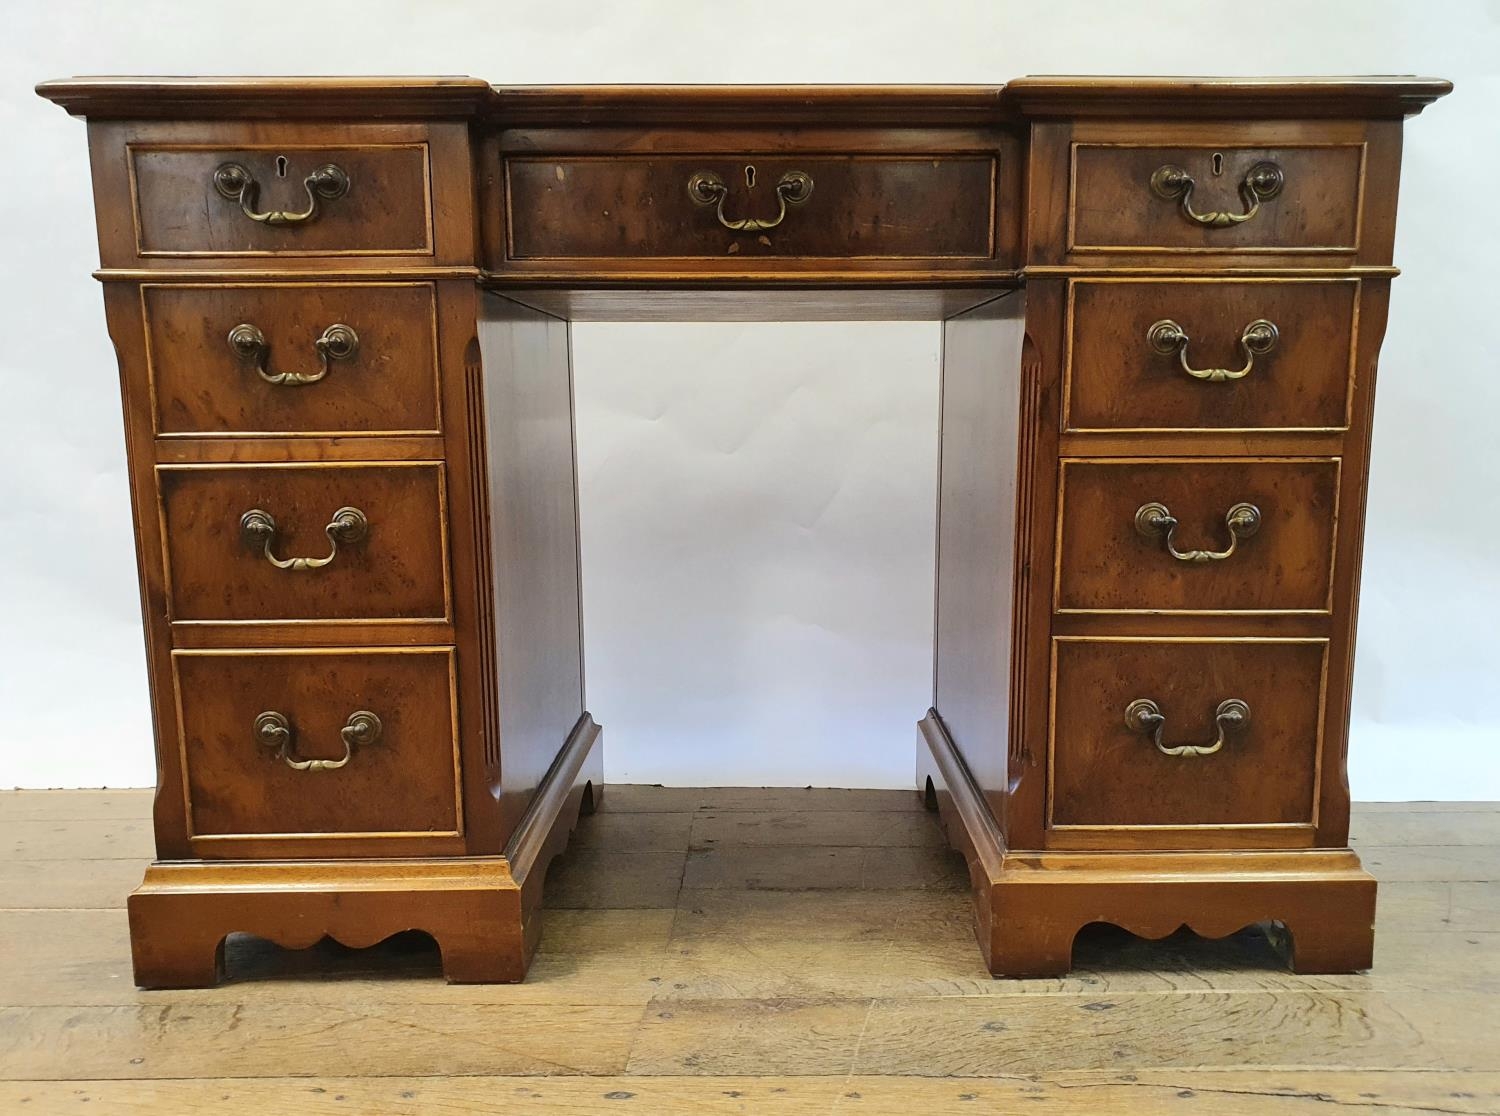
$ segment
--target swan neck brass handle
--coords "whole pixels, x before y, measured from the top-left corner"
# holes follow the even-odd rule
[[[330,552],[323,558],[296,557],[292,558],[278,558],[273,551],[277,534],[277,526],[273,516],[262,509],[252,509],[245,512],[240,519],[241,534],[245,544],[253,550],[259,550],[270,563],[278,569],[300,571],[320,569],[330,564],[337,556],[340,545],[352,545],[363,541],[369,533],[369,523],[365,514],[358,508],[344,507],[337,510],[324,530],[330,544]]]
[[[772,229],[780,225],[786,217],[789,205],[799,205],[807,201],[813,191],[814,185],[812,177],[803,171],[789,171],[782,175],[775,188],[779,206],[777,215],[770,219],[747,218],[731,219],[725,215],[725,206],[729,192],[723,178],[714,172],[698,171],[689,178],[687,188],[690,197],[695,204],[706,207],[715,205],[718,222],[726,229],[737,232],[756,232]]]
[[[1232,541],[1224,551],[1196,550],[1179,551],[1175,546],[1174,535],[1179,522],[1163,503],[1149,502],[1140,506],[1135,514],[1134,521],[1136,531],[1144,537],[1164,539],[1166,552],[1175,560],[1195,564],[1222,561],[1232,556],[1241,540],[1254,535],[1261,525],[1261,512],[1255,505],[1244,502],[1236,503],[1226,512],[1225,521]]]
[[[1245,326],[1238,341],[1245,361],[1240,369],[1208,368],[1195,368],[1190,364],[1188,354],[1189,335],[1178,323],[1168,318],[1155,322],[1148,330],[1147,339],[1153,350],[1162,355],[1177,355],[1182,369],[1189,376],[1200,381],[1217,383],[1242,379],[1252,371],[1256,356],[1269,353],[1279,341],[1279,330],[1270,320],[1256,319]]]
[[[221,196],[238,203],[244,215],[252,221],[270,226],[299,225],[313,220],[318,214],[320,200],[334,200],[347,194],[351,184],[348,174],[340,167],[332,163],[321,166],[305,177],[303,183],[308,199],[307,207],[302,213],[277,210],[260,211],[256,210],[259,188],[257,181],[245,166],[236,162],[227,162],[218,166],[213,173],[213,185]]]
[[[1197,181],[1182,167],[1170,164],[1157,168],[1150,177],[1150,188],[1158,197],[1178,201],[1181,213],[1192,222],[1206,228],[1223,228],[1241,224],[1256,216],[1263,202],[1279,195],[1284,185],[1284,172],[1277,164],[1267,161],[1257,163],[1247,171],[1239,186],[1239,193],[1245,209],[1238,213],[1223,211],[1197,212],[1192,208],[1191,199]]]
[[[344,753],[340,759],[298,759],[295,752],[295,730],[289,718],[280,712],[272,710],[259,713],[254,722],[253,731],[255,739],[263,746],[274,749],[287,766],[297,771],[328,771],[341,769],[349,763],[356,748],[377,743],[383,734],[383,723],[376,714],[367,710],[359,710],[350,714],[340,732]]]
[[[1230,733],[1244,728],[1250,722],[1250,709],[1247,703],[1237,698],[1225,699],[1219,703],[1214,718],[1217,731],[1216,739],[1210,744],[1169,746],[1162,742],[1166,719],[1159,705],[1151,699],[1139,698],[1129,703],[1125,711],[1125,723],[1129,730],[1151,736],[1157,751],[1166,756],[1202,756],[1213,755],[1222,749]]]
[[[359,349],[359,337],[352,328],[342,323],[331,324],[314,342],[314,347],[319,356],[320,364],[317,371],[305,373],[291,372],[270,372],[267,367],[270,353],[270,347],[263,332],[251,323],[240,323],[228,333],[227,344],[240,360],[253,363],[257,374],[267,383],[283,386],[300,386],[319,382],[329,373],[330,362],[353,359]]]

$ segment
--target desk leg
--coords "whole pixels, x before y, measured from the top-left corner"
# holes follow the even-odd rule
[[[586,714],[572,732],[502,856],[474,857],[301,861],[194,861],[154,863],[127,902],[136,982],[143,988],[209,987],[223,978],[224,941],[230,933],[249,933],[291,949],[308,948],[327,936],[351,948],[366,948],[407,929],[428,932],[439,945],[445,977],[451,982],[518,982],[523,980],[540,936],[543,885],[550,862],[564,850],[581,814],[599,804],[603,778],[601,729]]]

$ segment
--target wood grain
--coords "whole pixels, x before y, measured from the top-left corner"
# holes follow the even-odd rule
[[[257,654],[180,652],[175,656],[192,836],[199,841],[255,834],[313,837],[340,833],[378,835],[455,834],[461,830],[452,684],[452,652],[446,648],[316,654],[271,652]],[[264,710],[280,712],[292,727],[291,760],[340,760],[346,751],[341,732],[354,711],[368,710],[380,717],[380,739],[354,747],[345,766],[329,771],[294,770],[278,752],[256,741],[252,728]],[[332,855],[325,842],[304,843],[304,856]],[[214,855],[237,855],[220,840]]]
[[[1070,237],[1075,252],[1132,248],[1147,252],[1216,251],[1274,248],[1313,251],[1354,251],[1357,247],[1364,152],[1359,144],[1287,147],[1254,144],[1253,130],[1225,128],[1217,133],[1205,132],[1196,146],[1156,146],[1141,142],[1128,126],[1116,134],[1113,144],[1080,144],[1075,150],[1074,176],[1077,183]],[[1207,228],[1183,216],[1178,201],[1157,196],[1148,188],[1153,172],[1165,164],[1181,167],[1196,180],[1191,201],[1197,212],[1226,211],[1239,215],[1248,210],[1238,188],[1250,168],[1267,161],[1281,168],[1286,181],[1279,195],[1261,202],[1261,212],[1242,223],[1223,228]],[[1212,169],[1212,154],[1222,154],[1222,171],[1216,176]]]
[[[1336,276],[1318,279],[1237,281],[1221,278],[1124,279],[1117,277],[1076,279],[1070,286],[1069,331],[1064,421],[1068,430],[1269,429],[1339,429],[1347,426],[1352,350],[1360,281]],[[1244,378],[1213,383],[1195,379],[1182,369],[1179,355],[1158,353],[1147,340],[1153,324],[1165,320],[1175,321],[1188,336],[1187,353],[1191,368],[1240,371],[1247,363],[1239,338],[1250,323],[1266,319],[1278,328],[1274,349],[1257,355]],[[1347,334],[1348,346],[1333,342]]]
[[[169,566],[171,617],[176,622],[367,619],[447,620],[450,615],[444,491],[441,466],[431,463],[388,465],[340,463],[314,466],[172,467],[157,470]],[[265,540],[245,541],[240,518],[253,509],[271,514],[275,528],[270,554],[282,561],[300,557],[333,560],[319,569],[280,569],[267,559]],[[364,515],[369,528],[363,540],[342,542],[335,553],[326,529],[340,508],[354,507]]]
[[[435,291],[431,283],[143,285],[157,433],[165,435],[438,433],[439,429]],[[358,348],[349,358],[329,360],[327,373],[314,384],[270,384],[257,374],[255,362],[240,358],[226,340],[241,322],[259,328],[269,350],[262,370],[270,374],[317,375],[321,363],[314,343],[331,325],[344,324],[355,332]]]
[[[1080,1073],[1012,1078],[903,1078],[862,1076],[534,1077],[399,1077],[181,1081],[0,1084],[0,1101],[43,1116],[76,1112],[80,1104],[129,1116],[167,1111],[192,1116],[200,1111],[227,1116],[289,1110],[313,1116],[359,1111],[394,1116],[426,1116],[429,1112],[489,1114],[502,1100],[508,1113],[578,1113],[587,1116],[616,1107],[642,1108],[660,1116],[696,1116],[700,1113],[785,1116],[907,1116],[914,1111],[941,1116],[1010,1116],[1018,1110],[1045,1115],[1090,1116],[1105,1111],[1123,1116],[1242,1116],[1251,1108],[1260,1116],[1289,1116],[1326,1110],[1331,1105],[1373,1109],[1393,1116],[1438,1111],[1463,1116],[1495,1113],[1500,1105],[1500,1075],[1492,1073],[1282,1070],[1269,1081],[1263,1071],[1176,1070],[1135,1073]]]
[[[1336,529],[1339,462],[1335,459],[1181,459],[1171,460],[1065,459],[1062,463],[1056,608],[1070,611],[1205,612],[1329,611]],[[1221,561],[1189,562],[1172,557],[1162,534],[1142,535],[1135,527],[1136,510],[1150,501],[1164,505],[1178,522],[1171,541],[1178,551],[1235,552]],[[1245,502],[1259,511],[1259,528],[1238,542],[1225,523],[1230,509]]]
[[[1056,703],[1051,820],[1053,826],[1131,827],[1147,825],[1193,827],[1313,823],[1324,648],[1323,642],[1071,640],[1057,643]],[[1237,697],[1249,705],[1251,716],[1241,731],[1227,732],[1223,748],[1211,756],[1162,755],[1150,737],[1126,726],[1125,707],[1140,697],[1155,701],[1165,717],[1163,747],[1213,745],[1217,735],[1214,711],[1223,700]],[[1287,834],[1287,843],[1307,843],[1305,835]]]
[[[432,254],[432,220],[427,149],[424,144],[388,145],[361,142],[341,134],[338,143],[310,146],[275,143],[253,147],[229,143],[207,150],[141,143],[130,146],[129,156],[139,223],[137,249],[142,256],[214,255],[219,257],[253,255]],[[242,165],[258,185],[255,209],[305,212],[310,205],[302,179],[323,165],[335,164],[347,174],[350,185],[344,197],[319,200],[316,218],[300,224],[273,225],[248,219],[238,200],[222,197],[214,187],[215,169],[228,161]],[[278,159],[287,159],[286,171],[278,174]]]
[[[993,157],[832,157],[813,152],[800,156],[748,147],[736,157],[637,158],[509,157],[505,164],[511,206],[509,256],[514,259],[628,258],[719,259],[737,256],[875,257],[884,259],[950,257],[984,261],[992,257],[995,168]],[[774,221],[780,211],[777,186],[784,173],[810,174],[815,185],[805,201],[788,207],[780,224],[761,233],[730,231],[717,220],[714,206],[700,206],[688,195],[687,182],[698,172],[714,173],[725,186],[725,219]]]

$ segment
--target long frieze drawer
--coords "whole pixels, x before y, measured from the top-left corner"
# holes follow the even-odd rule
[[[1321,640],[1222,639],[1100,639],[1055,639],[1049,813],[1051,828],[1306,826],[1314,822],[1327,644]]]
[[[155,430],[158,435],[438,433],[439,427],[436,300],[431,283],[328,283],[312,284],[220,283],[202,284],[142,285]]]
[[[1168,460],[1068,459],[1062,461],[1055,599],[1059,611],[1325,612],[1329,610],[1340,466],[1337,458],[1268,459],[1177,458]]]
[[[1359,290],[1359,280],[1131,279],[1080,279],[1070,284],[1064,423],[1068,431],[1314,429],[1348,429]]]
[[[1111,142],[1077,142],[1072,146],[1071,193],[1068,220],[1069,252],[1195,253],[1268,251],[1349,254],[1359,251],[1365,148],[1362,142],[1247,145],[1232,133],[1214,141],[1175,146],[1131,143],[1126,136]]]
[[[434,233],[427,143],[183,145],[138,141],[128,146],[127,158],[132,181],[137,255],[144,256],[271,256],[432,255]]]
[[[508,258],[517,260],[609,258],[741,260],[755,256],[827,259],[939,259],[988,261],[995,255],[996,156],[748,155],[737,158],[719,156],[609,157],[509,157],[505,164],[508,204],[506,230]]]
[[[450,614],[443,471],[441,463],[337,464],[227,466],[160,466],[158,470],[171,620],[181,622],[385,620],[446,620]]]
[[[180,752],[191,837],[270,835],[450,836],[460,831],[454,657],[449,648],[404,648],[354,651],[177,651],[172,657],[179,714]]]

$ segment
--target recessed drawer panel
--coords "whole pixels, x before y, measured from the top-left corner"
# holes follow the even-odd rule
[[[165,466],[158,468],[172,621],[181,622],[227,621],[442,620],[449,616],[442,465],[425,462],[382,465],[340,463],[281,466]]]
[[[989,259],[993,256],[996,158],[988,156],[810,156],[519,157],[506,160],[509,206],[507,232],[509,257],[514,260],[600,258],[743,260],[755,256],[839,259]]]
[[[1261,146],[1207,143],[1179,146],[1136,145],[1125,140],[1115,143],[1074,143],[1068,244],[1070,252],[1109,251],[1192,253],[1244,251],[1352,253],[1358,251],[1365,146],[1361,143]]]
[[[1065,459],[1062,464],[1056,603],[1061,611],[1290,611],[1323,612],[1329,609],[1340,466],[1338,459],[1181,459],[1162,461],[1106,459]]]
[[[1065,420],[1067,430],[1347,429],[1359,281],[1355,280],[1172,280],[1077,280],[1071,286]]]
[[[1307,826],[1314,822],[1326,647],[1322,640],[1210,639],[1060,639],[1055,641],[1050,820],[1052,827],[1138,828],[1142,827]]]
[[[429,185],[428,144],[196,146],[136,143],[128,151],[134,194],[137,253],[142,256],[266,256],[431,255],[433,250],[432,208]]]
[[[157,434],[165,435],[436,433],[439,427],[435,291],[431,284],[326,283],[290,284],[149,285],[142,287]]]
[[[453,835],[460,827],[452,649],[447,648],[401,648],[344,652],[284,651],[175,652],[173,658],[190,829],[192,837],[357,835],[368,836]]]

